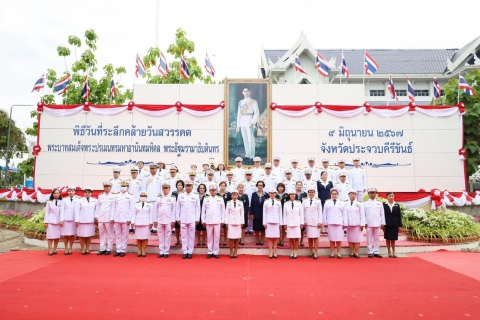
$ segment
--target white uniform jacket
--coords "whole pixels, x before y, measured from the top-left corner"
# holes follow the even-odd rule
[[[363,203],[363,205],[365,213],[365,224],[369,227],[379,227],[383,225],[385,225],[385,216],[383,203],[379,201],[369,199]]]
[[[44,219],[44,223],[51,224],[58,224],[60,223],[60,219],[61,205],[62,200],[48,200],[46,204]],[[57,205],[56,206],[55,201],[57,201]]]
[[[181,222],[183,224],[194,224],[200,220],[200,202],[198,194],[192,192],[190,193],[184,192],[179,194],[177,199],[176,210],[176,220]]]
[[[135,210],[135,199],[133,194],[127,192],[123,193],[114,193],[114,199],[113,208],[111,214],[110,220],[113,220],[114,222],[123,223],[130,221]]]
[[[225,209],[225,205],[223,197],[217,195],[213,197],[209,195],[206,195],[203,201],[202,211],[201,216],[202,214],[202,223],[209,224],[219,224],[224,223]]]
[[[156,198],[155,205],[154,221],[161,225],[166,225],[170,224],[175,221],[176,217],[176,203],[177,201],[174,195],[166,195],[161,194]]]
[[[230,200],[227,203],[225,214],[224,223],[230,225],[240,225],[245,224],[244,210],[244,206],[242,201],[237,200],[237,201]]]
[[[110,222],[112,211],[114,207],[114,204],[113,206],[115,196],[111,191],[108,195],[105,193],[100,193],[98,197],[97,207],[96,208],[95,213],[95,217],[98,221],[99,222]]]
[[[292,203],[292,201],[288,201],[284,203],[283,214],[283,225],[285,225],[288,227],[292,227],[299,226],[304,223],[305,219],[304,218],[304,213],[302,203],[298,200],[294,200]],[[293,207],[292,209],[292,204],[293,202]]]
[[[337,225],[348,226],[348,222],[347,217],[345,210],[345,203],[337,199],[335,203],[331,198],[325,202],[324,206],[323,215],[323,225],[327,226],[329,224],[333,225]]]
[[[322,224],[323,222],[323,217],[321,201],[319,198],[311,198],[307,197],[309,198],[304,198],[302,203],[304,210],[305,221],[305,225],[312,226],[318,226],[318,224]]]
[[[62,203],[61,207],[60,216],[60,221],[75,221],[75,213],[78,208],[80,197],[74,195],[71,199],[68,195],[68,197],[62,199],[61,203]]]
[[[135,203],[135,208],[134,212],[132,216],[131,224],[133,224],[139,226],[147,226],[153,223],[154,207],[154,203],[148,201],[142,202],[140,201]],[[143,208],[142,206],[143,203]]]
[[[276,224],[283,225],[283,218],[281,201],[278,199],[273,199],[273,205],[272,203],[272,199],[269,198],[264,201],[263,208],[263,224],[266,225],[270,223],[272,224]]]
[[[364,208],[362,203],[356,200],[352,201],[349,200],[345,202],[345,208],[347,215],[348,222],[348,226],[365,226],[365,215]]]
[[[94,223],[95,216],[95,212],[97,207],[98,200],[94,198],[90,197],[87,201],[87,199],[88,198],[84,197],[79,200],[78,207],[78,209],[75,214],[75,222],[84,223]]]

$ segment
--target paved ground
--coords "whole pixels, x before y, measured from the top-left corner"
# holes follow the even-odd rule
[[[24,243],[24,237],[22,232],[5,229],[0,229],[0,254],[10,251],[11,249],[16,250],[45,250],[44,248],[28,245]]]

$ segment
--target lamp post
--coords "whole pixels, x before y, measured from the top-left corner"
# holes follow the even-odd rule
[[[9,163],[10,143],[10,135],[11,127],[12,111],[14,106],[32,106],[34,105],[19,104],[15,104],[17,105],[12,105],[10,109],[9,122],[7,138],[7,145],[6,156],[5,161],[6,159],[5,172],[5,180],[4,178],[5,184],[5,189],[7,186],[7,175]]]

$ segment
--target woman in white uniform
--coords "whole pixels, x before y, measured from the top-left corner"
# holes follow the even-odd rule
[[[79,239],[81,248],[81,254],[86,255],[90,254],[89,246],[90,247],[91,240],[95,233],[95,213],[96,207],[98,200],[91,197],[92,193],[92,188],[86,187],[84,190],[84,197],[79,200],[78,209],[75,214],[75,222],[77,229],[76,228],[77,235]]]
[[[300,237],[301,237],[301,230],[304,225],[304,215],[303,208],[301,202],[295,199],[296,195],[295,190],[289,190],[289,194],[290,200],[284,203],[283,214],[283,222],[286,227],[286,236],[289,240],[291,250],[290,259],[296,259],[297,257]]]
[[[140,194],[140,201],[135,204],[135,208],[131,223],[135,230],[135,237],[137,240],[137,246],[138,250],[137,257],[146,257],[146,248],[148,244],[148,240],[150,236],[150,230],[153,226],[154,206],[151,202],[147,201],[147,192],[143,190]]]
[[[224,221],[228,234],[230,253],[230,258],[237,258],[237,253],[239,241],[242,236],[242,228],[245,223],[244,212],[244,205],[242,201],[238,200],[238,196],[239,194],[238,190],[233,190],[231,194],[232,200],[227,201],[225,216]]]
[[[72,248],[76,232],[75,217],[75,213],[78,209],[78,206],[80,198],[77,196],[75,196],[76,187],[72,186],[68,186],[68,197],[62,199],[61,206],[60,219],[62,227],[61,232],[63,239],[65,251],[64,252],[65,255],[72,255]]]
[[[61,234],[60,214],[61,208],[61,203],[62,197],[61,197],[59,189],[55,188],[52,192],[48,201],[46,205],[44,219],[44,226],[46,229],[46,238],[48,242],[48,254],[51,256],[58,253],[56,252],[58,244]],[[51,248],[53,243],[53,249]]]
[[[331,199],[326,200],[324,207],[323,216],[323,225],[327,227],[328,233],[328,237],[330,241],[330,247],[331,251],[330,258],[335,258],[335,245],[337,249],[337,258],[342,260],[341,251],[341,243],[344,237],[344,233],[343,231],[348,225],[347,216],[345,211],[345,207],[344,203],[338,200],[338,191],[335,187],[330,190]]]
[[[283,224],[282,209],[281,201],[276,198],[276,189],[272,187],[269,191],[269,199],[264,200],[263,211],[263,220],[265,231],[265,236],[268,240],[269,252],[269,259],[273,258],[277,259],[277,252],[276,254],[278,240],[280,236],[280,229]]]
[[[322,207],[320,198],[315,198],[315,193],[316,191],[313,185],[310,185],[307,190],[308,197],[304,199],[302,203],[304,210],[305,219],[306,233],[308,240],[310,252],[309,253],[308,258],[318,259],[318,242],[320,235],[320,229],[322,226]]]

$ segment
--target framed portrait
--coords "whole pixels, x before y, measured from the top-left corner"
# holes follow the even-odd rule
[[[260,157],[262,165],[271,160],[271,111],[269,107],[271,102],[271,80],[263,79],[225,79],[225,105],[226,109],[225,116],[225,153],[226,165],[232,167],[235,163],[235,157],[243,157],[243,165],[248,166],[253,165],[253,157]]]

